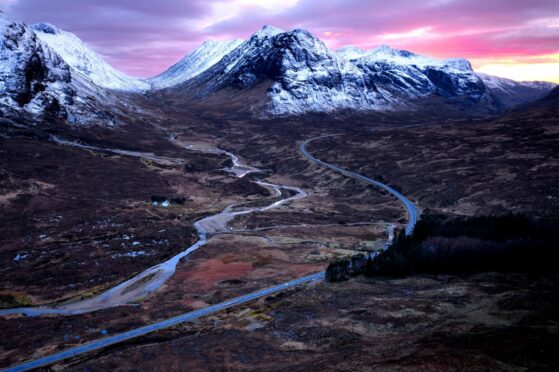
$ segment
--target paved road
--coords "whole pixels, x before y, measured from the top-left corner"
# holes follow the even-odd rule
[[[325,135],[323,136],[315,137],[305,141],[300,146],[300,150],[303,155],[311,161],[347,176],[376,186],[385,190],[399,199],[407,210],[408,214],[408,223],[406,227],[406,235],[411,235],[419,217],[419,212],[416,206],[412,202],[399,192],[393,188],[385,184],[357,173],[347,170],[335,165],[327,163],[315,157],[306,150],[306,145],[315,140],[328,137],[336,136],[338,135]]]
[[[93,351],[118,343],[185,322],[192,321],[204,316],[275,293],[309,282],[323,280],[326,272],[320,272],[265,289],[235,298],[218,304],[194,311],[188,312],[178,316],[156,323],[111,336],[75,347],[55,354],[34,360],[7,369],[4,371],[24,371],[48,365],[79,355]],[[408,211],[409,219],[405,234],[411,235],[417,221],[419,213],[415,205],[403,195],[391,187],[380,182],[359,174],[322,161],[310,154],[306,149],[306,145],[316,139],[328,137],[333,135],[310,138],[300,145],[300,151],[306,157],[316,163],[352,178],[380,187],[398,198],[404,205]]]
[[[192,321],[204,316],[241,304],[293,287],[310,282],[323,280],[325,273],[321,272],[297,279],[262,290],[245,295],[211,306],[198,310],[189,312],[157,323],[142,327],[108,337],[72,348],[65,351],[31,361],[7,369],[4,371],[25,371],[55,363],[79,355],[93,351],[156,331],[170,327],[185,322]]]

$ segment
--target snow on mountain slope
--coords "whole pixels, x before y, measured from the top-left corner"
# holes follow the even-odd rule
[[[49,113],[55,115],[67,115],[62,106],[66,103],[71,104],[76,93],[69,84],[71,80],[70,68],[56,53],[49,48],[44,46],[36,36],[34,32],[21,22],[14,22],[0,12],[0,104],[4,112],[24,110],[36,114]]]
[[[250,89],[263,82],[269,82],[271,85],[268,91],[267,111],[272,114],[295,114],[313,111],[331,111],[339,108],[363,106],[364,109],[377,105],[364,94],[364,87],[358,70],[350,63],[338,57],[319,40],[307,31],[299,30],[284,32],[276,28],[265,26],[214,66],[186,84],[194,89],[197,96],[201,98],[223,88]],[[342,88],[344,79],[353,81],[354,77],[357,81]]]
[[[507,79],[498,82],[500,89],[496,89],[495,81],[474,72],[469,61],[462,58],[436,59],[383,45],[368,51],[352,46],[340,49],[334,53],[313,35],[303,30],[286,32],[266,26],[238,49],[237,53],[224,58],[225,69],[212,72],[209,90],[217,88],[228,80],[231,87],[246,88],[264,80],[273,82],[268,91],[269,104],[267,109],[270,114],[299,114],[307,112],[324,112],[349,109],[356,110],[407,110],[417,108],[414,102],[429,97],[438,97],[463,112],[493,113],[514,104],[525,103],[536,100],[548,93],[555,84],[542,82],[527,82],[517,83]]]
[[[461,58],[439,59],[432,58],[403,50],[392,48],[387,45],[382,45],[378,47],[370,50],[363,50],[357,47],[351,46],[345,47],[338,50],[337,54],[342,57],[349,60],[353,60],[365,58],[371,61],[382,61],[399,65],[413,65],[422,68],[429,67],[443,67],[449,69],[468,71],[472,70],[470,63],[466,60]]]
[[[198,75],[214,65],[222,59],[227,54],[240,45],[243,41],[239,39],[228,41],[206,41],[191,53],[187,55],[180,61],[161,74],[148,80],[151,84],[153,89],[161,89],[170,87],[184,82]]]
[[[149,89],[150,85],[146,82],[142,80],[128,76],[116,70],[107,63],[74,34],[61,30],[50,24],[43,23],[30,26],[37,36],[59,54],[67,64],[71,66],[100,87],[110,89],[126,91],[140,91]]]
[[[336,50],[336,54],[341,57],[347,60],[354,60],[358,58],[360,58],[366,55],[367,53],[368,52],[360,48],[353,46],[347,46]]]
[[[310,112],[328,112],[340,110],[408,110],[414,108],[414,100],[429,96],[435,96],[445,100],[452,100],[454,105],[463,105],[462,110],[475,109],[493,111],[498,109],[499,104],[486,88],[481,79],[474,74],[467,60],[434,60],[408,52],[396,50],[385,46],[366,52],[354,47],[335,52],[326,47],[323,42],[307,31],[299,29],[287,32],[266,26],[226,56],[218,63],[184,85],[183,91],[194,92],[195,98],[201,99],[224,89],[248,90],[267,84],[266,111],[273,115],[294,115]]]
[[[162,74],[147,80],[131,78],[113,69],[74,35],[46,23],[29,27],[22,23],[9,20],[2,13],[0,32],[0,104],[3,110],[22,110],[41,115],[52,113],[74,122],[111,117],[107,114],[119,105],[132,109],[117,91],[138,92],[171,88],[166,94],[183,94],[191,99],[203,100],[220,92],[226,92],[216,98],[229,103],[231,99],[256,111],[264,111],[270,115],[296,115],[311,112],[329,112],[343,110],[401,111],[445,106],[464,114],[496,112],[504,107],[540,98],[552,88],[555,84],[539,82],[518,82],[475,73],[467,59],[434,59],[383,45],[370,51],[348,46],[335,52],[308,31],[298,29],[286,32],[267,25],[245,41],[206,42]]]
[[[395,49],[383,45],[377,48],[365,52],[363,56],[351,61],[366,74],[366,78],[384,86],[395,94],[410,98],[426,96],[430,94],[449,98],[465,98],[478,104],[481,110],[486,105],[490,112],[497,110],[500,105],[486,88],[483,82],[474,72],[469,62],[464,59],[435,59],[413,53],[408,51]]]
[[[112,92],[101,88],[70,66],[26,24],[11,20],[0,11],[0,115],[15,118],[37,119],[41,121],[66,120],[71,123],[82,124],[98,123],[111,125],[120,107],[127,106]]]
[[[485,84],[503,103],[506,107],[510,107],[535,101],[546,96],[557,84],[549,82],[533,81],[524,81],[520,82],[509,79],[488,75],[483,73],[476,73],[483,80]]]

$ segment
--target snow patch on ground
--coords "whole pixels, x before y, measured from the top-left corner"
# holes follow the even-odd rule
[[[30,254],[22,254],[18,253],[13,259],[13,261],[17,261],[16,262],[26,259],[29,255]]]
[[[111,255],[112,258],[129,257],[135,258],[137,257],[146,256],[150,254],[142,250],[139,251],[133,251],[125,253],[118,253]]]

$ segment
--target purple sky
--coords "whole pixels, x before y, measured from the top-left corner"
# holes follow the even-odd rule
[[[284,29],[305,28],[324,40],[332,49],[350,44],[369,49],[383,43],[436,57],[464,57],[471,60],[475,67],[483,71],[519,79],[539,78],[559,82],[559,0],[394,0],[389,2],[374,0],[261,0],[234,0],[230,1],[198,0],[0,0],[0,7],[10,16],[30,23],[49,22],[63,29],[75,33],[116,67],[131,75],[152,76],[165,70],[206,39],[246,38],[265,24],[271,24]]]

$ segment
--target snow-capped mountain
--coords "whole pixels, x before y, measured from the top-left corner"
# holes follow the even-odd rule
[[[540,82],[520,82],[475,73],[467,59],[434,59],[383,45],[375,49],[365,50],[352,46],[333,51],[311,33],[298,29],[286,32],[267,25],[245,41],[206,42],[162,74],[146,80],[128,77],[113,68],[74,35],[47,24],[38,24],[31,27],[10,20],[0,12],[0,111],[26,111],[36,115],[53,115],[77,122],[86,122],[98,117],[107,121],[118,106],[134,110],[127,102],[119,92],[143,93],[149,90],[197,101],[229,103],[233,100],[255,112],[271,115],[297,115],[310,112],[357,111],[408,111],[433,107],[437,110],[447,108],[464,114],[496,112],[506,107],[535,100],[547,94],[556,84]]]
[[[148,80],[151,84],[153,89],[161,89],[171,87],[182,83],[200,74],[220,61],[223,57],[229,53],[243,42],[243,40],[237,39],[228,41],[206,41],[192,52],[188,54],[180,61],[161,74]]]
[[[524,81],[520,82],[509,79],[489,75],[482,73],[476,73],[484,82],[487,87],[491,90],[493,94],[497,96],[506,107],[510,107],[538,100],[546,96],[557,84],[549,82],[533,81]]]
[[[483,112],[494,112],[501,108],[501,104],[486,87],[482,80],[474,72],[468,60],[458,58],[448,59],[435,59],[413,53],[408,51],[395,49],[383,45],[369,51],[364,51],[361,57],[351,60],[364,74],[365,78],[368,82],[389,92],[396,100],[404,98],[408,102],[429,97],[438,97],[461,109]]]
[[[71,104],[75,98],[76,94],[75,90],[70,86],[71,78],[70,68],[53,50],[45,46],[36,36],[34,32],[21,22],[13,22],[0,12],[0,104],[4,106],[2,111],[11,110],[23,110],[37,114],[65,115],[68,113],[62,112],[64,104]]]
[[[368,53],[364,50],[363,49],[353,46],[347,46],[337,50],[336,53],[341,57],[348,60],[354,60],[364,56]]]
[[[83,74],[68,64],[59,54],[40,38],[32,28],[21,22],[13,21],[0,12],[0,115],[11,117],[19,117],[23,115],[30,118],[42,119],[64,119],[73,123],[86,124],[96,122],[110,125],[118,110],[118,105],[124,102],[112,93],[94,84]]]
[[[306,31],[297,29],[288,33],[270,26],[266,26],[226,56],[218,63],[195,78],[186,83],[186,89],[192,92],[194,87],[195,97],[202,98],[220,90],[231,88],[245,91],[262,84],[266,84],[267,94],[260,99],[266,102],[254,102],[256,106],[264,105],[268,112],[274,114],[301,113],[320,110],[331,111],[339,107],[345,107],[358,104],[369,105],[367,98],[361,91],[350,86],[341,90],[337,89],[344,79],[349,80],[352,75],[359,74],[358,70],[350,63],[336,56],[322,42]]]
[[[69,32],[64,31],[50,24],[44,23],[32,25],[31,27],[39,38],[57,53],[64,61],[99,87],[116,90],[131,91],[142,91],[150,88],[150,84],[142,80],[128,76],[115,69],[106,62],[80,39],[75,35]]]
[[[418,100],[428,97],[435,97],[455,105],[462,105],[461,109],[469,109],[485,112],[497,111],[500,106],[498,100],[488,91],[483,82],[472,70],[469,63],[464,59],[436,60],[383,46],[370,51],[362,51],[355,47],[343,49],[337,53],[325,46],[323,42],[307,31],[299,29],[287,32],[267,26],[232,51],[212,67],[184,84],[183,91],[194,92],[195,97],[202,98],[224,89],[249,90],[266,84],[267,92],[265,110],[271,114],[286,115],[310,112],[328,112],[340,110],[408,110],[417,107]]]
[[[392,48],[387,45],[382,45],[378,47],[370,50],[363,50],[354,46],[350,46],[339,49],[336,52],[338,55],[348,60],[357,60],[362,58],[366,58],[371,61],[381,61],[398,65],[415,66],[423,68],[428,67],[443,67],[451,69],[462,70],[468,71],[472,70],[470,63],[466,60],[461,58],[441,59],[436,59],[413,53],[409,51]]]

